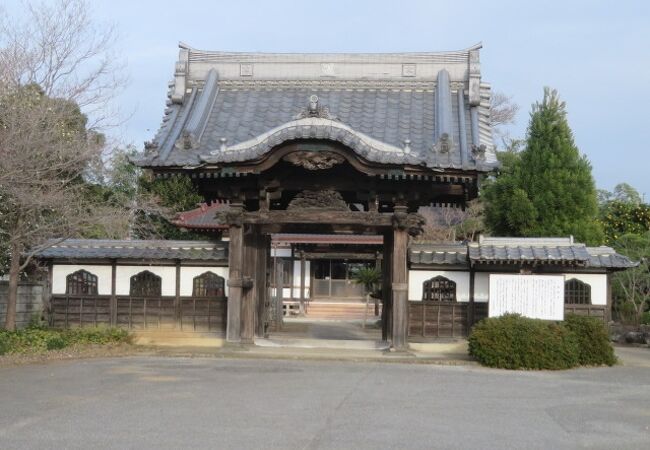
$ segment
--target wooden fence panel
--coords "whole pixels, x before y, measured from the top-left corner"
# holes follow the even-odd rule
[[[180,324],[181,330],[186,331],[209,332],[225,333],[227,316],[227,298],[193,297],[182,297],[180,311]]]
[[[133,330],[176,329],[176,310],[174,297],[141,297],[117,296],[117,326]]]
[[[57,295],[51,297],[50,308],[50,322],[53,327],[61,328],[87,326],[110,325],[110,296]]]
[[[595,317],[607,322],[607,306],[605,305],[572,304],[565,304],[565,315],[569,314],[573,314],[583,316]]]
[[[408,334],[409,338],[463,337],[467,335],[468,307],[467,303],[451,302],[422,301],[418,302],[409,302],[409,307]]]

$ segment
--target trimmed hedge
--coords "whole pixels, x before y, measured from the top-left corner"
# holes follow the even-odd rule
[[[507,314],[497,318],[487,318],[475,325],[469,337],[469,353],[482,364],[491,367],[510,369],[536,369],[559,370],[585,365],[613,365],[616,361],[604,324],[597,319],[587,317],[568,315],[565,322],[559,323],[527,318],[514,314]]]
[[[127,331],[122,329],[105,327],[64,329],[65,330],[51,329],[38,326],[31,326],[24,329],[12,332],[0,330],[0,355],[7,353],[33,353],[50,350],[60,349],[74,345],[121,343],[130,343],[131,337]]]
[[[617,362],[612,345],[611,345],[608,331],[601,319],[570,314],[566,316],[564,324],[574,335],[578,341],[579,347],[579,361],[581,365],[605,365],[612,366]]]

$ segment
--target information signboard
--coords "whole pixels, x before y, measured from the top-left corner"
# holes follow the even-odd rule
[[[490,274],[489,279],[489,317],[497,317],[507,313],[518,313],[525,317],[549,320],[564,320],[564,277],[560,275],[516,275]]]

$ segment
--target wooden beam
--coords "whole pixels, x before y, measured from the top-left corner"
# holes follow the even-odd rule
[[[291,211],[283,210],[260,211],[244,213],[244,222],[250,224],[316,224],[322,226],[323,224],[332,225],[357,225],[388,228],[392,226],[392,214],[388,213],[364,212],[343,211],[315,209],[311,210],[304,209]]]

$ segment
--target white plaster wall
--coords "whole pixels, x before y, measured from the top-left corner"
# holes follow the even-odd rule
[[[201,275],[206,272],[212,272],[224,278],[225,282],[225,294],[228,295],[228,287],[227,283],[229,275],[229,271],[228,267],[181,267],[180,280],[180,296],[191,296],[193,291],[193,282],[194,278]]]
[[[591,301],[592,305],[607,305],[607,274],[579,274],[573,273],[571,274],[564,274],[566,282],[571,279],[576,279],[590,285],[591,287]]]
[[[109,265],[73,265],[55,264],[52,268],[52,294],[66,294],[66,277],[70,274],[82,269],[87,271],[98,277],[98,295],[111,295],[111,289],[112,267]]]
[[[474,301],[478,303],[479,302],[488,302],[489,296],[489,273],[482,273],[478,272],[475,273],[474,296]]]
[[[161,277],[162,285],[162,296],[175,296],[175,286],[176,270],[175,266],[119,266],[118,264],[116,272],[116,295],[129,295],[130,287],[130,277],[143,271],[147,270]]]
[[[465,271],[442,271],[420,270],[409,270],[408,297],[410,301],[422,301],[422,288],[424,282],[436,276],[442,276],[448,278],[456,283],[456,293],[458,302],[465,302],[469,301],[469,272]]]

